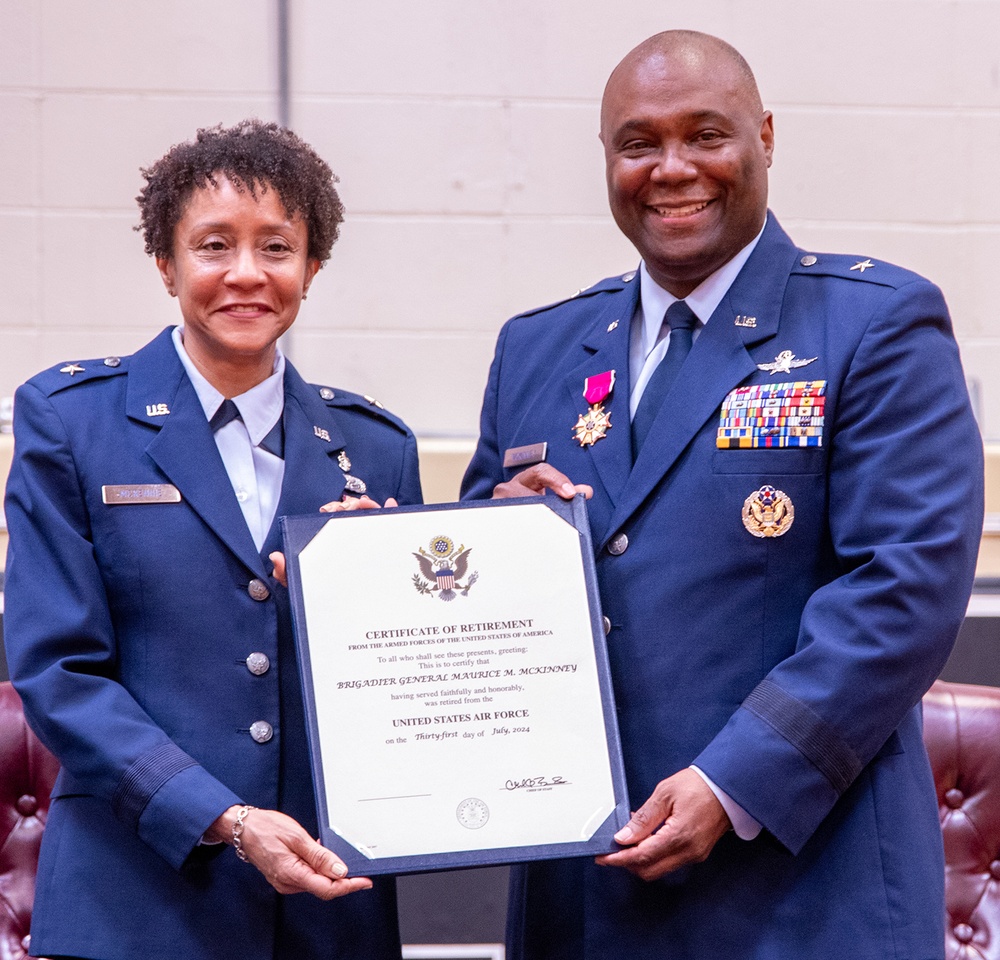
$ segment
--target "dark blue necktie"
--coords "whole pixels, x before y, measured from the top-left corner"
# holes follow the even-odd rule
[[[646,385],[632,422],[632,437],[633,457],[637,456],[644,440],[665,398],[692,346],[694,329],[698,322],[697,317],[684,300],[673,303],[667,310],[663,321],[671,330],[666,353]]]
[[[238,419],[242,419],[240,412],[233,400],[225,399],[211,419],[209,425],[214,433],[232,421]],[[279,417],[274,427],[261,441],[259,446],[276,456],[283,459],[283,443],[284,439],[283,426],[283,417]]]

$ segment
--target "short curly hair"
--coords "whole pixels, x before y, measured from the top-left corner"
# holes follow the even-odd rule
[[[217,185],[218,177],[224,177],[240,190],[247,189],[255,198],[259,189],[275,189],[289,217],[300,214],[308,227],[308,256],[325,263],[338,234],[345,211],[334,184],[338,181],[328,164],[304,141],[288,129],[256,119],[246,119],[227,129],[221,125],[199,129],[194,141],[177,144],[152,165],[140,170],[147,183],[136,199],[140,209],[140,223],[135,229],[143,233],[146,254],[166,260],[172,256],[174,230],[194,189]]]

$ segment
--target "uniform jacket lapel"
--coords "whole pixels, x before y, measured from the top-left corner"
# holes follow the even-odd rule
[[[264,573],[263,565],[235,496],[203,409],[177,355],[168,328],[130,360],[126,407],[128,418],[158,428],[145,451],[180,492],[183,499],[244,564],[258,576]],[[170,411],[166,414],[154,412],[159,404],[165,404]]]
[[[631,468],[631,438],[629,404],[630,383],[629,356],[630,324],[639,298],[639,281],[637,277],[617,295],[613,297],[598,315],[582,344],[587,357],[571,370],[565,379],[565,386],[572,399],[573,409],[582,415],[588,410],[588,404],[583,395],[586,378],[615,369],[616,381],[610,397],[604,401],[604,409],[610,415],[611,427],[605,436],[586,449],[592,464],[612,504],[616,504],[628,479]],[[567,433],[571,432],[574,421],[566,423]]]
[[[766,229],[755,250],[701,332],[652,425],[607,529],[607,537],[613,535],[674,466],[684,451],[709,418],[715,416],[726,394],[755,372],[756,364],[748,348],[775,336],[778,330],[785,287],[797,254],[796,248],[769,213]],[[754,326],[736,326],[736,317],[752,317]]]
[[[344,474],[338,465],[336,454],[347,445],[330,410],[320,398],[316,389],[308,385],[291,365],[286,361],[284,422],[285,440],[285,473],[275,519],[262,552],[266,555],[270,550],[281,549],[279,521],[281,517],[316,513],[324,503],[341,499],[345,486]],[[321,434],[325,431],[329,440]]]

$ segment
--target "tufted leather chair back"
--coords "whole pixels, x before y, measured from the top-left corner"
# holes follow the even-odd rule
[[[41,744],[26,725],[19,697],[9,682],[0,682],[0,960],[23,960],[29,952],[29,930],[39,849],[51,792],[58,770],[58,762]]]
[[[923,700],[925,741],[934,773],[946,857],[946,932],[945,955],[948,960],[1000,960],[1000,688],[937,681]]]
[[[934,773],[946,855],[946,960],[1000,960],[1000,688],[937,681],[924,698],[924,736]],[[9,682],[0,682],[0,960],[24,960],[28,955],[30,921],[39,848],[58,764],[25,724],[20,699]]]

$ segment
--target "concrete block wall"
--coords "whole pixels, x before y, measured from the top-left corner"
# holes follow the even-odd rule
[[[442,0],[335,5],[326,0],[291,0],[291,123],[339,172],[348,218],[332,260],[316,282],[289,341],[289,353],[308,378],[374,394],[426,436],[472,437],[497,328],[512,312],[563,297],[638,260],[608,216],[597,132],[599,100],[607,73],[632,45],[655,31],[679,25],[718,33],[744,52],[777,119],[771,205],[800,245],[899,261],[940,282],[952,307],[968,373],[979,381],[983,432],[1000,439],[1000,329],[991,283],[1000,257],[1000,188],[995,172],[1000,130],[1000,4],[986,0],[843,0],[836,4],[802,4],[793,0],[599,3],[594,0]],[[132,228],[141,167],[201,126],[278,113],[275,0],[234,0],[113,3],[109,0],[0,0],[0,239],[0,397],[43,366],[70,359],[129,352],[178,316]]]

